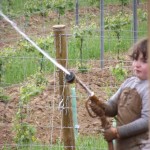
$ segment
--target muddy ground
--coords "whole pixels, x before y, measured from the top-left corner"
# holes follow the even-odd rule
[[[59,108],[60,100],[58,81],[58,78],[50,75],[48,77],[49,81],[48,85],[44,91],[39,95],[32,98],[27,106],[28,113],[27,111],[28,116],[25,121],[35,126],[37,131],[36,134],[36,138],[42,143],[47,143],[54,142],[62,137],[62,128],[63,130],[62,121],[62,112]],[[105,100],[109,99],[109,96],[113,94],[117,89],[120,84],[114,76],[113,77],[109,69],[110,68],[100,69],[98,62],[99,61],[95,61],[90,64],[93,66],[87,73],[79,73],[78,70],[73,70],[77,77],[89,88],[93,91],[98,98]],[[10,101],[6,104],[4,102],[0,102],[0,145],[7,144],[13,144],[13,140],[14,134],[13,130],[15,116],[18,108],[19,100],[20,96],[19,92],[20,88],[20,85],[16,85],[5,89],[7,93],[10,97]],[[76,92],[77,112],[77,116],[79,128],[79,134],[84,135],[92,135],[98,134],[101,127],[101,123],[99,118],[91,118],[87,112],[85,107],[85,103],[88,98],[87,92],[77,83],[75,84]],[[128,77],[131,73],[130,69]],[[107,63],[107,65],[113,65],[108,63]],[[68,87],[71,88],[71,86]]]

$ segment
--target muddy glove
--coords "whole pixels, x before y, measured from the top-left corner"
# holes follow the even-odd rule
[[[105,109],[108,107],[106,103],[103,101],[94,96],[89,98],[91,102],[89,105],[94,113],[98,116],[100,117],[105,115]]]
[[[119,138],[119,134],[118,133],[117,128],[111,127],[109,129],[105,129],[103,133],[104,139],[109,142],[110,142],[114,139]]]
[[[90,106],[92,110],[96,115],[101,117],[102,116],[105,114],[104,108],[92,102],[91,101]]]

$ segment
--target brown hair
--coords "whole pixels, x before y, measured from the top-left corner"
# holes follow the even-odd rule
[[[145,61],[146,60],[148,59],[148,38],[144,38],[140,40],[133,45],[133,46],[128,50],[133,52],[132,53],[130,56],[132,59],[133,60],[137,60],[140,54],[142,54]]]

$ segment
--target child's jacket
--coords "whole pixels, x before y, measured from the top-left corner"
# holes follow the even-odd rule
[[[118,90],[107,102],[108,107],[106,107],[106,115],[112,117],[116,116],[117,118],[117,129],[120,137],[121,138],[116,140],[116,145],[117,150],[141,150],[141,149],[144,145],[144,141],[148,139],[148,124],[150,108],[149,107],[149,87],[148,80],[141,80],[136,77],[131,77],[126,80],[121,86]]]

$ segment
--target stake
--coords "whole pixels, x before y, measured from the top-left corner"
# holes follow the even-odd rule
[[[69,86],[65,85],[64,82],[64,74],[62,70],[60,70],[58,71],[59,79],[59,90],[61,98],[62,98],[64,107],[63,112],[62,120],[63,126],[63,136],[64,146],[65,150],[75,150],[75,144],[74,129],[73,124],[72,111],[71,107],[72,108],[70,93],[70,91]],[[57,25],[53,26],[53,29],[55,37],[56,54],[56,58],[61,65],[65,67],[67,67],[66,66],[67,55],[66,44],[65,25]]]

